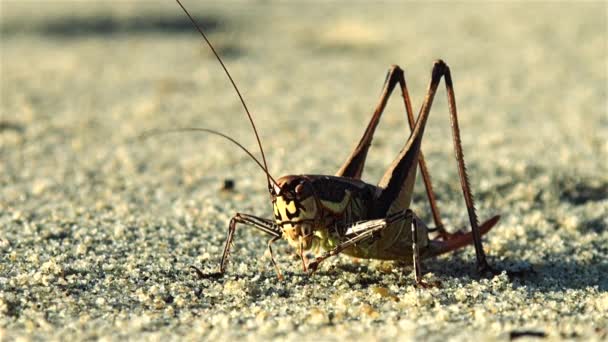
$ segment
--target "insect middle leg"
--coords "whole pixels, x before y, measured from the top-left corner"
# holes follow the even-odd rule
[[[379,232],[388,226],[388,221],[385,219],[377,219],[375,220],[371,220],[358,222],[346,228],[346,232],[344,236],[344,241],[332,249],[317,257],[308,264],[307,268],[310,273],[311,274],[315,272],[321,262],[330,257],[337,255],[346,249],[357,244],[373,238],[375,233]]]
[[[380,100],[368,125],[364,133],[357,146],[337,173],[336,176],[340,176],[360,179],[362,175],[367,154],[373,138],[374,133],[391,94],[397,84],[399,84],[404,102],[410,130],[413,130],[415,122],[410,98],[405,79],[403,70],[394,64],[388,71]],[[431,182],[431,178],[422,153],[419,153],[418,161],[435,224],[436,229],[441,237],[445,238],[449,236],[443,225]]]
[[[348,248],[360,243],[364,243],[375,238],[382,238],[383,230],[393,224],[409,221],[411,226],[412,256],[412,263],[417,284],[425,285],[422,281],[422,275],[420,245],[429,241],[425,238],[419,240],[419,232],[421,227],[426,228],[423,222],[409,208],[400,212],[391,215],[383,219],[379,219],[359,222],[356,223],[346,229],[345,237],[345,241],[318,257],[308,264],[308,270],[312,273],[316,270],[321,262],[328,258],[336,255],[342,252]],[[407,227],[403,227],[399,229],[407,229]],[[422,229],[426,232],[428,230]]]

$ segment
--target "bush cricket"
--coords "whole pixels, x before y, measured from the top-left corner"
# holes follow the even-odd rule
[[[499,216],[495,216],[479,225],[462,150],[453,83],[449,67],[441,60],[435,61],[432,68],[430,84],[417,118],[414,117],[403,70],[395,65],[389,69],[380,98],[362,138],[335,175],[288,175],[276,179],[269,173],[262,145],[250,112],[238,88],[223,62],[203,31],[180,1],[176,0],[214,54],[235,90],[253,129],[261,155],[261,161],[234,139],[222,133],[204,128],[185,128],[178,131],[202,131],[223,137],[234,143],[249,155],[265,173],[274,214],[272,219],[259,217],[239,212],[230,220],[227,237],[220,264],[219,272],[223,274],[226,270],[232,244],[238,223],[255,228],[269,236],[268,249],[278,277],[282,279],[281,272],[273,256],[272,244],[283,237],[297,250],[302,262],[304,272],[313,274],[323,260],[341,253],[354,257],[402,261],[413,265],[416,283],[423,285],[422,279],[421,260],[456,250],[472,243],[475,247],[478,272],[495,272],[488,263],[482,245],[481,236],[486,233],[497,223]],[[421,148],[424,130],[441,77],[446,87],[454,146],[460,181],[471,227],[471,233],[448,233],[442,222]],[[401,91],[411,133],[399,153],[376,186],[361,180],[367,154],[376,128],[390,96],[397,84]],[[435,225],[433,229],[426,226],[410,208],[415,180],[418,166],[423,178]],[[305,251],[325,251],[311,260],[306,259]],[[431,239],[429,232],[435,232],[437,236]]]

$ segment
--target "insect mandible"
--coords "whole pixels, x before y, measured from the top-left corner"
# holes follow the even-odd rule
[[[418,116],[414,118],[403,70],[395,65],[389,69],[379,102],[361,139],[335,175],[289,175],[274,179],[269,172],[261,142],[251,115],[239,90],[223,62],[203,31],[180,1],[176,0],[210,48],[226,73],[240,100],[252,126],[262,157],[261,161],[234,139],[220,132],[203,128],[189,128],[181,130],[203,131],[228,139],[247,153],[266,174],[274,215],[273,219],[263,218],[239,212],[230,220],[228,234],[220,264],[220,273],[225,273],[232,244],[238,223],[253,227],[269,235],[268,247],[272,262],[280,279],[282,275],[273,255],[272,243],[283,238],[298,251],[305,272],[314,273],[322,261],[340,253],[360,258],[402,261],[413,265],[416,282],[422,284],[421,260],[449,252],[473,243],[475,247],[478,272],[495,272],[488,263],[482,245],[481,236],[486,233],[497,223],[499,216],[494,216],[480,225],[476,213],[462,150],[453,83],[449,67],[441,60],[434,61],[430,83]],[[454,146],[460,180],[471,227],[471,233],[448,233],[442,222],[421,148],[423,134],[435,95],[442,77],[446,87]],[[391,93],[398,86],[401,91],[411,133],[398,155],[386,171],[377,185],[366,183],[361,178],[366,158],[374,133]],[[428,228],[410,208],[415,180],[418,166],[423,178],[435,225],[434,229]],[[324,252],[310,260],[306,258],[305,251]],[[437,237],[430,239],[429,232],[436,232]]]

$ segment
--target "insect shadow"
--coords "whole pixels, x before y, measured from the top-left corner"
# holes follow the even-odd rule
[[[552,260],[559,260],[536,263],[532,265],[536,272],[525,278],[523,283],[533,291],[539,291],[544,293],[555,292],[556,287],[563,289],[581,290],[596,287],[598,291],[603,292],[608,291],[608,278],[604,275],[608,274],[608,263],[604,260],[589,263],[576,261],[566,261],[560,260],[558,256]]]
[[[190,34],[192,29],[190,24],[183,21],[179,16],[171,16],[151,15],[139,17],[121,18],[107,14],[102,14],[94,16],[72,16],[62,17],[37,25],[32,28],[21,27],[18,23],[3,25],[2,30],[4,34],[18,33],[27,30],[33,30],[35,33],[59,37],[70,38],[86,36],[98,36],[155,33],[172,34]],[[214,16],[201,16],[201,19],[211,32],[225,30],[225,20]]]
[[[592,184],[581,182],[560,182],[560,187],[562,190],[560,194],[560,200],[566,201],[575,205],[582,205],[591,202],[601,201],[608,198],[608,183]]]
[[[11,131],[15,132],[19,134],[23,134],[25,131],[25,126],[19,123],[11,121],[8,121],[0,120],[0,133],[7,131]]]
[[[147,15],[122,17],[106,13],[98,13],[94,15],[65,15],[33,23],[25,23],[20,20],[5,20],[0,26],[0,33],[5,36],[26,33],[31,33],[59,38],[77,38],[95,36],[111,36],[154,33],[166,35],[185,34],[192,35],[192,27],[190,23],[183,20],[182,16],[159,13],[151,13]],[[201,14],[199,20],[209,33],[227,31],[230,25],[229,20],[219,15]],[[233,56],[229,52],[228,57]]]

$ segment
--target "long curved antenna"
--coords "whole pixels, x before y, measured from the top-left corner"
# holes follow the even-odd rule
[[[278,188],[278,183],[274,179],[267,170],[253,154],[241,144],[237,141],[231,137],[221,132],[210,129],[202,128],[177,128],[173,129],[153,130],[147,131],[137,137],[137,139],[146,139],[151,137],[165,134],[169,133],[192,132],[204,132],[224,138],[236,145],[242,150],[251,158],[256,162],[259,167],[263,170],[267,177],[270,185],[271,180]]]
[[[198,24],[179,0],[175,0],[188,17],[198,31],[204,39],[207,44],[210,48],[226,74],[239,98],[242,105],[248,117],[251,124],[259,146],[262,157],[262,159],[267,176],[269,192],[272,190],[271,181],[272,178],[269,173],[265,156],[259,136],[251,115],[245,102],[238,88],[231,75],[224,64],[222,60],[205,34],[201,28]],[[276,182],[272,181],[276,184]]]

